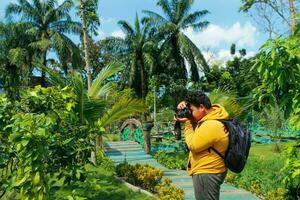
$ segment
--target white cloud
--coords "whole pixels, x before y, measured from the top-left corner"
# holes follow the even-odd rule
[[[125,38],[125,34],[122,30],[118,30],[113,32],[112,31],[111,36],[116,37]]]
[[[114,18],[110,18],[112,17],[106,18],[100,17],[100,22],[103,23],[115,23],[117,20]]]
[[[249,21],[243,25],[240,24],[240,22],[236,22],[236,23],[229,27],[223,27],[215,24],[211,24],[205,29],[201,32],[195,32],[191,27],[183,31],[199,48],[208,47],[220,47],[225,45],[229,47],[233,43],[235,43],[242,48],[247,47],[253,47],[255,44],[256,27],[254,27]]]
[[[105,38],[106,35],[105,32],[101,31],[103,30],[98,30],[97,33],[99,35],[96,36],[96,40],[100,40]]]
[[[227,61],[232,60],[233,60],[234,56],[240,56],[240,55],[237,51],[235,55],[231,55],[230,50],[224,49],[222,49],[217,52],[207,51],[208,52],[203,52],[202,51],[203,55],[209,64],[217,64],[223,66],[224,66]],[[252,57],[256,54],[255,53],[254,51],[248,51],[245,57],[247,58]]]

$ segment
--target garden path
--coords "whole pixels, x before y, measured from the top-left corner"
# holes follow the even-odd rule
[[[185,200],[195,200],[194,195],[192,179],[190,176],[188,176],[186,171],[182,170],[172,170],[168,169],[157,162],[151,155],[145,154],[143,149],[140,144],[132,141],[123,141],[119,142],[108,142],[104,144],[105,154],[112,159],[116,165],[123,162],[126,159],[128,163],[133,164],[139,163],[142,164],[148,164],[154,167],[161,169],[164,173],[164,177],[172,179],[173,184],[178,186],[184,190],[185,194]],[[221,191],[220,200],[255,200],[260,199],[249,192],[245,191],[245,190],[234,187],[228,184],[224,183],[221,187]]]

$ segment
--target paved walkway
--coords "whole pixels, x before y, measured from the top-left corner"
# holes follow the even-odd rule
[[[192,180],[190,176],[188,176],[186,171],[182,170],[172,170],[168,169],[160,164],[150,155],[145,154],[143,148],[138,143],[130,141],[123,141],[121,142],[109,142],[104,144],[106,155],[109,157],[117,164],[124,162],[125,158],[131,164],[139,163],[142,164],[148,164],[154,167],[161,169],[164,173],[164,177],[170,178],[174,184],[180,187],[184,190],[185,194],[185,200],[194,200],[194,194]],[[245,191],[224,183],[221,187],[221,191],[220,200],[257,200],[259,199],[249,192]]]

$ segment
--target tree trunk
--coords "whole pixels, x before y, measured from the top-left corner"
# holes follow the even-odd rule
[[[46,86],[46,71],[45,73],[44,69],[42,69],[41,74],[41,86],[44,87]],[[47,67],[47,56],[46,58],[47,54],[47,49],[43,52],[42,53],[42,62],[44,67]]]
[[[91,85],[91,74],[90,67],[89,48],[89,41],[87,29],[87,21],[85,13],[85,1],[83,0],[80,1],[81,16],[82,22],[83,36],[84,48],[85,58],[85,62],[86,66],[85,67],[87,74],[87,81],[88,91],[90,91]],[[94,151],[91,152],[91,159],[94,165],[96,165],[97,162],[96,161],[97,153],[98,149],[103,145],[101,143],[100,145],[101,138],[98,138],[101,136],[96,136],[95,141],[95,146]]]
[[[295,28],[295,14],[293,0],[289,0],[289,4],[290,16],[290,26],[291,32],[293,35]]]
[[[88,91],[90,90],[91,84],[91,75],[90,66],[89,49],[89,40],[87,30],[87,21],[85,13],[85,3],[81,0],[81,16],[82,20],[83,38],[84,44],[85,62],[86,66],[85,67],[87,74],[87,79]]]

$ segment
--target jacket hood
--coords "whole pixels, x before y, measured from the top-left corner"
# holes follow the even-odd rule
[[[229,115],[227,111],[226,111],[224,107],[218,104],[213,104],[212,107],[213,110],[210,112],[199,121],[202,121],[218,119],[225,119],[229,117]]]

